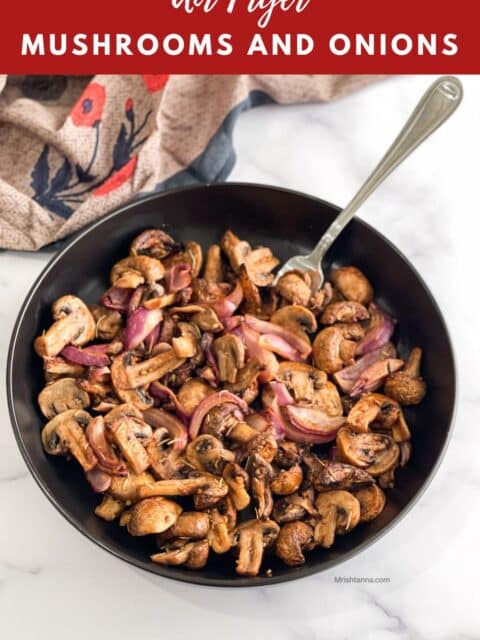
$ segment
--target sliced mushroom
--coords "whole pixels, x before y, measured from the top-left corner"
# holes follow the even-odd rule
[[[299,566],[305,563],[305,559],[303,552],[310,547],[313,539],[313,529],[306,523],[299,521],[285,524],[281,527],[276,542],[275,549],[275,553],[283,562],[289,566]]]
[[[352,530],[358,523],[360,519],[360,503],[352,494],[346,491],[339,490],[320,493],[314,502],[318,512],[318,518],[314,530],[314,543],[328,549],[332,546],[336,534],[342,535]]]
[[[257,379],[263,368],[262,364],[255,358],[249,358],[246,364],[239,370],[237,370],[235,381],[232,383],[225,385],[228,390],[234,393],[241,393],[253,388],[251,387],[257,384]],[[244,397],[245,401],[250,404],[249,399]],[[254,396],[258,395],[258,384],[257,387],[257,394]]]
[[[279,309],[272,314],[270,321],[283,327],[288,330],[293,332],[309,343],[309,334],[313,333],[317,331],[317,322],[314,314],[307,307],[300,305],[288,305]]]
[[[159,547],[163,545],[169,540],[180,538],[191,540],[200,540],[206,538],[208,534],[210,525],[209,517],[207,513],[192,511],[181,513],[175,523],[169,529],[158,535],[156,539]]]
[[[85,367],[77,364],[66,361],[62,356],[43,356],[43,366],[47,383],[63,377],[80,378],[85,374]]]
[[[351,301],[339,301],[335,302],[331,302],[324,310],[320,318],[320,323],[327,325],[331,325],[338,322],[345,323],[354,323],[363,320],[367,320],[370,316],[368,309],[359,302]]]
[[[313,400],[314,405],[328,416],[333,417],[338,417],[343,415],[343,407],[341,398],[336,385],[329,381],[327,381],[324,386],[316,391]]]
[[[133,506],[130,512],[130,518],[127,526],[129,533],[133,536],[140,536],[152,534],[158,534],[168,529],[175,523],[182,511],[182,507],[173,501],[160,497],[153,497],[142,500]]]
[[[420,403],[424,398],[426,394],[426,383],[420,376],[420,367],[422,351],[419,347],[413,348],[407,361],[403,369],[392,374],[387,377],[384,384],[385,393],[389,396],[403,405],[415,405]]]
[[[370,283],[363,273],[358,268],[351,266],[345,266],[332,271],[331,278],[335,286],[347,300],[354,301],[366,305],[371,302],[373,295],[373,289]]]
[[[192,322],[198,326],[201,330],[206,332],[217,333],[223,331],[224,327],[219,319],[217,314],[214,309],[210,307],[207,307],[195,313],[192,317]]]
[[[383,510],[385,505],[386,499],[385,493],[382,490],[378,485],[373,484],[368,487],[361,489],[354,494],[360,504],[360,522],[367,522],[373,520],[378,517]]]
[[[134,404],[128,403],[118,405],[109,411],[104,417],[104,421],[107,426],[111,424],[117,420],[124,417],[129,417],[134,418],[138,420],[143,420],[143,414]]]
[[[285,361],[280,364],[276,377],[278,381],[283,382],[287,388],[293,395],[296,402],[304,402],[313,403],[317,392],[327,383],[327,377],[324,372],[310,365],[304,363]]]
[[[144,446],[136,436],[137,424],[132,418],[126,416],[116,420],[109,425],[114,440],[133,471],[137,474],[144,472],[149,467],[149,458]]]
[[[307,306],[309,302],[312,292],[310,287],[305,280],[303,273],[295,271],[287,273],[281,277],[276,285],[276,290],[284,300],[293,305]]]
[[[175,353],[173,349],[169,349],[149,359],[135,364],[128,364],[128,360],[129,352],[117,357],[112,364],[112,381],[117,393],[117,386],[114,379],[114,365],[117,358],[123,359],[124,367],[126,362],[125,373],[124,380],[120,380],[120,384],[126,384],[128,389],[136,389],[143,387],[177,369],[186,362],[184,358],[179,358]]]
[[[192,358],[197,355],[199,348],[199,344],[201,335],[197,325],[191,323],[179,322],[178,326],[181,336],[173,338],[172,341],[173,350],[177,358]]]
[[[340,323],[322,330],[317,334],[312,346],[312,354],[315,365],[321,370],[329,374],[335,373],[341,370],[349,362],[354,351],[355,342],[351,342],[345,337],[346,327],[349,327],[344,323]],[[352,349],[345,350],[345,343],[353,345]]]
[[[86,437],[96,456],[98,461],[98,465],[102,471],[112,475],[127,475],[127,468],[123,461],[120,460],[107,438],[104,419],[102,416],[97,416],[91,419],[86,429]]]
[[[301,485],[303,480],[303,472],[300,465],[296,464],[287,469],[283,469],[278,471],[272,480],[270,486],[273,494],[278,495],[289,495],[295,493]]]
[[[310,453],[310,455],[303,457],[308,469],[308,479],[315,490],[320,492],[334,489],[349,490],[363,487],[373,483],[373,479],[370,474],[366,471],[350,464],[322,460]]]
[[[243,369],[245,362],[245,348],[239,337],[231,334],[227,334],[216,339],[213,343],[213,351],[216,357],[219,374],[219,378],[221,382],[235,383],[239,369]]]
[[[171,236],[161,229],[148,229],[137,236],[133,241],[130,247],[130,254],[133,256],[148,256],[160,260],[181,249],[181,245],[175,242]]]
[[[220,282],[224,281],[223,274],[223,268],[221,258],[221,249],[219,245],[213,244],[208,248],[204,270],[204,279],[210,282]]]
[[[207,383],[197,378],[189,378],[180,388],[177,394],[177,398],[179,402],[184,409],[187,415],[191,415],[200,402],[215,391]]]
[[[125,507],[124,503],[110,495],[106,495],[102,497],[102,501],[95,509],[95,514],[99,517],[108,522],[110,522],[114,520],[121,514]]]
[[[249,456],[258,455],[262,457],[265,462],[270,463],[273,461],[278,449],[278,445],[274,435],[269,431],[256,433],[254,437],[249,440],[247,444],[247,453]]]
[[[96,466],[97,460],[89,444],[85,435],[85,430],[90,420],[90,415],[85,411],[81,410],[71,409],[59,414],[50,420],[44,427],[41,435],[42,443],[46,452],[52,455],[64,455],[69,452],[77,459],[86,472]]]
[[[231,462],[225,465],[222,476],[229,488],[229,494],[231,497],[235,507],[239,511],[245,509],[250,503],[251,499],[248,491],[249,483],[249,477],[247,472],[238,464]]]
[[[151,555],[150,559],[157,564],[172,566],[184,565],[190,569],[200,569],[205,567],[207,563],[209,554],[209,545],[207,540],[202,540],[194,542],[188,541],[178,540],[175,545],[167,547],[164,551]]]
[[[122,317],[119,311],[109,309],[101,305],[93,304],[88,307],[96,323],[95,337],[104,340],[113,340],[118,334],[122,326]]]
[[[132,357],[130,352],[126,352],[114,358],[111,367],[111,379],[113,388],[118,398],[128,405],[132,405],[141,410],[147,409],[153,405],[153,398],[151,398],[144,387],[132,387],[130,380],[127,376],[127,368],[130,372]]]
[[[397,421],[392,425],[392,436],[395,441],[400,444],[405,444],[410,440],[411,436],[409,428],[404,415],[403,411],[400,409]],[[405,455],[401,457],[405,457]]]
[[[365,432],[369,431],[369,427],[374,421],[378,421],[384,428],[391,428],[399,418],[400,410],[397,402],[382,394],[374,393],[368,393],[355,403],[348,415],[347,419],[347,423],[350,428],[359,432]]]
[[[242,288],[243,294],[243,303],[242,308],[246,313],[255,314],[261,313],[262,307],[262,299],[258,288],[250,278],[244,265],[242,265],[239,271],[238,280]]]
[[[41,356],[57,356],[66,345],[82,346],[94,339],[96,323],[87,306],[77,297],[70,295],[66,295],[55,301],[52,306],[52,316],[55,321],[45,333],[35,339],[34,346],[36,353]]]
[[[84,409],[89,407],[90,403],[89,395],[77,385],[77,381],[73,378],[62,378],[45,387],[38,396],[38,402],[41,410],[44,416],[49,419],[69,409]]]
[[[186,263],[190,265],[191,269],[191,274],[193,278],[197,278],[199,275],[202,267],[203,257],[202,247],[197,242],[191,241],[187,241],[184,246],[184,250],[176,253],[165,258],[163,262],[166,269],[170,269],[176,264]]]
[[[228,493],[228,486],[223,479],[212,475],[208,477],[208,481],[195,493],[193,498],[195,509],[199,510],[208,509],[218,504]]]
[[[228,529],[231,533],[233,531],[237,523],[237,511],[234,504],[230,494],[228,494],[216,503],[215,507],[221,515],[225,517]]]
[[[237,527],[233,535],[232,543],[238,550],[238,557],[236,565],[236,571],[239,575],[254,576],[258,575],[263,560],[264,550],[272,546],[278,536],[280,528],[276,522],[268,520],[250,520],[243,523]]]
[[[287,440],[281,440],[277,442],[278,447],[277,452],[274,458],[274,463],[281,468],[288,469],[300,463],[302,459],[303,451],[300,445],[295,442]]]
[[[233,271],[238,272],[241,265],[243,265],[247,256],[251,249],[249,243],[245,241],[241,241],[231,230],[227,230],[221,240],[221,246],[228,258]]]
[[[232,545],[232,541],[230,531],[228,525],[228,520],[226,516],[221,513],[217,508],[214,507],[209,510],[209,524],[208,541],[210,546],[216,554],[222,554],[228,552]]]
[[[137,493],[140,486],[150,484],[154,482],[154,478],[148,471],[140,474],[136,474],[130,471],[125,477],[117,476],[112,476],[111,484],[108,491],[111,496],[127,504],[130,504],[136,501],[138,497]]]
[[[253,454],[248,457],[246,466],[246,470],[249,474],[250,480],[251,493],[254,500],[256,514],[258,518],[267,518],[271,515],[273,507],[273,499],[270,484],[274,474],[272,466],[267,462],[258,454]]]
[[[280,524],[301,520],[309,516],[314,517],[317,515],[316,509],[313,503],[313,491],[302,491],[302,492],[283,497],[275,502],[274,508],[272,514],[273,519]]]
[[[112,286],[120,288],[130,288],[134,289],[143,284],[153,284],[164,278],[165,270],[163,264],[157,259],[142,254],[137,256],[130,256],[123,259],[116,263],[112,269],[110,278]]]
[[[188,463],[194,468],[200,471],[205,471],[214,474],[221,474],[225,465],[235,459],[235,454],[230,450],[225,448],[220,440],[208,434],[204,434],[197,437],[187,445],[185,456]]]
[[[397,465],[399,459],[400,451],[396,442],[389,436],[379,433],[358,433],[349,428],[343,428],[338,431],[336,444],[342,457],[350,463],[359,467],[358,471],[365,469],[371,476],[379,476],[393,468]]]

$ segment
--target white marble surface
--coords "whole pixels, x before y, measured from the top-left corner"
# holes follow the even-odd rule
[[[341,567],[297,582],[252,590],[214,590],[146,576],[107,554],[76,532],[49,504],[28,474],[14,442],[7,413],[3,383],[1,390],[0,475],[0,637],[5,640],[78,638],[101,639],[206,638],[219,637],[307,638],[426,639],[480,638],[479,573],[480,485],[479,356],[475,329],[480,311],[478,291],[478,207],[480,120],[480,77],[464,77],[465,99],[460,111],[399,170],[363,208],[361,215],[397,244],[424,275],[446,315],[454,340],[461,379],[457,424],[445,460],[432,485],[407,517],[378,543]],[[243,115],[237,126],[234,137],[239,159],[231,179],[272,183],[303,190],[344,205],[391,140],[429,82],[429,77],[405,77],[387,80],[332,105],[262,108]],[[8,253],[0,253],[0,359],[5,362],[9,335],[24,295],[50,256]],[[334,576],[388,577],[388,584],[335,584]]]

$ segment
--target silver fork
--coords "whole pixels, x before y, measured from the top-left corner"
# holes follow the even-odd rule
[[[353,217],[359,208],[392,171],[397,167],[454,112],[462,101],[463,93],[461,82],[456,77],[445,76],[436,80],[422,97],[414,111],[397,137],[377,166],[347,206],[338,215],[328,228],[312,252],[308,255],[292,257],[282,266],[276,275],[275,282],[285,273],[296,269],[301,270],[313,270],[319,273],[318,287],[322,286],[324,279],[322,268],[323,258],[334,241]]]

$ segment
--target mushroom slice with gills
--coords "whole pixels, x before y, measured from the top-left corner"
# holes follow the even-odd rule
[[[116,475],[127,476],[127,469],[125,464],[119,459],[108,440],[106,436],[104,419],[101,415],[91,419],[86,429],[86,437],[98,460],[99,467],[105,472]]]
[[[108,522],[110,522],[114,520],[121,514],[125,507],[124,503],[110,495],[106,495],[102,497],[102,502],[95,508],[94,513],[99,517]]]
[[[361,325],[354,323],[339,323],[322,329],[317,335],[312,346],[312,353],[315,366],[321,370],[329,374],[334,374],[342,369],[345,365],[350,364],[355,353],[356,343],[349,338],[352,334],[352,327],[359,327],[361,331]]]
[[[134,289],[143,284],[153,284],[164,278],[165,270],[163,264],[158,259],[143,255],[137,256],[130,256],[123,259],[116,263],[112,269],[110,278],[113,287]]]
[[[131,403],[124,403],[120,404],[109,411],[104,417],[105,425],[110,425],[115,421],[120,418],[127,417],[131,417],[139,420],[143,420],[143,415],[141,411],[135,405]]]
[[[308,469],[307,478],[314,489],[319,492],[331,490],[352,490],[368,486],[374,482],[372,476],[365,470],[347,463],[322,460],[313,454],[304,456],[304,461]]]
[[[296,402],[306,402],[313,403],[317,391],[324,387],[327,382],[327,375],[322,371],[310,365],[303,363],[286,361],[280,363],[276,377],[277,380],[284,383],[293,396]]]
[[[373,289],[370,283],[364,274],[357,268],[353,266],[345,266],[332,270],[331,275],[331,279],[333,283],[338,290],[347,300],[357,302],[366,305],[370,303],[373,297]]]
[[[221,249],[219,245],[213,244],[208,249],[205,264],[203,277],[206,281],[215,283],[224,281],[223,267],[221,257]]]
[[[86,304],[76,296],[66,295],[55,301],[52,306],[52,314],[54,322],[47,331],[34,340],[34,349],[39,356],[57,356],[66,345],[82,346],[93,340],[95,336],[96,323]]]
[[[160,260],[181,249],[181,245],[174,240],[171,236],[161,229],[148,229],[137,236],[133,241],[130,247],[130,254],[133,256],[146,256]]]
[[[343,407],[341,398],[336,385],[329,381],[327,381],[323,387],[315,391],[313,401],[313,405],[324,412],[327,416],[334,417],[339,417],[343,415]]]
[[[137,474],[144,472],[149,466],[149,458],[146,449],[136,436],[136,429],[137,425],[133,419],[128,417],[124,417],[116,420],[109,427],[114,441],[127,461],[132,470]]]
[[[258,518],[267,518],[271,515],[273,507],[273,499],[270,484],[274,474],[272,466],[267,462],[258,454],[253,454],[248,457],[246,468],[250,478],[250,486],[255,505],[255,511]]]
[[[385,381],[384,388],[386,394],[403,405],[415,405],[420,403],[424,398],[426,394],[426,384],[420,375],[420,367],[422,351],[419,347],[413,348],[403,369],[388,376]]]
[[[204,434],[197,437],[186,446],[185,457],[187,461],[191,466],[199,471],[205,471],[214,474],[222,474],[225,465],[235,459],[235,454],[230,450],[225,448],[220,440],[211,435]]]
[[[130,518],[127,527],[131,536],[141,536],[153,534],[158,534],[170,528],[176,521],[182,512],[182,507],[173,501],[160,497],[153,497],[142,500],[133,506],[130,512]]]
[[[245,361],[245,349],[243,344],[239,337],[231,334],[227,334],[214,340],[213,345],[213,351],[216,358],[219,374],[219,378],[221,382],[227,382],[232,384],[236,382],[238,371],[244,367]]]
[[[227,230],[222,237],[221,242],[221,247],[228,258],[231,267],[236,274],[244,263],[247,256],[251,250],[251,246],[248,242],[240,240],[231,230]]]
[[[154,381],[177,369],[184,364],[185,359],[178,357],[173,349],[169,349],[147,360],[133,364],[129,364],[128,352],[116,358],[124,358],[123,363],[128,363],[125,367],[125,381],[120,381],[120,384],[126,384],[128,389],[136,389],[140,387],[144,387]],[[117,392],[113,374],[114,365],[112,363],[112,381]]]
[[[390,489],[394,488],[395,482],[395,467],[393,467],[378,476],[377,480],[379,485],[383,489]]]
[[[315,505],[318,512],[318,517],[314,530],[314,543],[328,549],[332,546],[336,534],[343,535],[352,530],[360,522],[360,503],[351,493],[341,490],[320,493],[315,500]]]
[[[201,246],[197,242],[189,241],[184,244],[184,250],[168,256],[162,261],[166,269],[170,269],[177,264],[186,263],[190,265],[191,269],[191,274],[193,278],[198,278],[202,268],[203,258],[203,254]]]
[[[69,409],[86,409],[90,404],[90,399],[88,394],[77,385],[77,381],[73,378],[61,378],[45,387],[38,396],[38,404],[44,416],[49,419]]]
[[[215,507],[208,510],[210,523],[208,535],[208,542],[213,551],[218,554],[222,554],[228,552],[232,545],[232,540],[228,524],[227,516],[221,514],[219,510]]]
[[[275,546],[275,555],[280,558],[283,562],[289,566],[299,566],[305,563],[304,551],[309,549],[313,540],[313,528],[304,522],[299,521],[284,524],[280,529]]]
[[[112,476],[111,483],[108,492],[111,496],[123,502],[127,505],[137,501],[138,497],[137,493],[140,486],[153,483],[155,480],[153,476],[148,472],[144,472],[140,474],[135,474],[131,471],[128,471],[126,476]]]
[[[305,279],[305,274],[298,271],[291,271],[282,276],[276,285],[276,290],[282,298],[292,305],[296,305],[307,306],[312,294],[311,288]]]
[[[400,408],[397,402],[382,394],[374,393],[367,393],[356,402],[348,414],[347,421],[348,426],[355,431],[360,432],[368,432],[371,424],[375,421],[379,423],[383,428],[392,428],[394,424],[398,421],[400,413]]]
[[[194,495],[205,489],[211,492],[216,490],[220,494],[218,499],[225,496],[228,492],[228,488],[226,484],[222,479],[207,473],[193,472],[186,478],[178,478],[157,481],[153,483],[139,487],[138,494],[140,498],[155,496],[179,496]]]
[[[251,357],[241,369],[237,370],[235,381],[232,383],[227,383],[226,388],[233,393],[240,393],[245,391],[255,384],[259,375],[263,368],[262,364],[255,358]]]
[[[287,305],[275,311],[271,316],[270,321],[296,334],[305,341],[309,342],[309,334],[316,332],[318,327],[315,315],[307,307],[300,305]]]
[[[199,490],[194,494],[193,499],[195,510],[201,510],[208,509],[214,506],[228,494],[228,486],[223,479],[213,475],[207,474],[207,482],[199,488]]]
[[[258,247],[247,254],[244,264],[248,275],[251,281],[258,287],[266,287],[272,284],[274,277],[272,273],[273,269],[279,265],[280,261],[274,256],[269,248],[265,247]]]
[[[85,430],[90,420],[90,416],[86,411],[73,409],[57,415],[48,422],[43,429],[41,435],[42,441],[45,451],[51,455],[64,455],[70,453],[79,463],[85,471],[89,471],[97,465],[97,459],[89,443],[85,434]]]
[[[283,469],[288,469],[298,464],[302,461],[303,451],[301,446],[295,442],[287,440],[279,440],[277,443],[278,449],[273,461],[278,466]]]
[[[192,570],[204,568],[207,563],[209,555],[209,544],[207,540],[191,541],[180,539],[166,545],[165,549],[158,553],[151,555],[150,558],[154,563],[167,566],[176,566],[183,565]]]
[[[147,392],[145,388],[139,387],[132,387],[131,383],[127,375],[127,368],[131,367],[132,355],[129,351],[114,357],[111,367],[111,379],[113,388],[118,398],[126,404],[132,405],[141,410],[149,408],[153,405],[153,399]]]
[[[177,399],[187,415],[192,415],[195,409],[207,396],[215,392],[207,383],[197,378],[189,378],[180,388],[177,393]]]
[[[256,433],[254,437],[249,440],[246,446],[248,456],[257,455],[261,457],[266,463],[271,463],[273,460],[278,450],[278,445],[274,436],[271,432],[267,431],[266,432]]]
[[[237,422],[243,419],[243,414],[248,412],[248,405],[240,398],[234,394],[224,389],[205,398],[196,409],[191,418],[189,430],[191,438],[195,438],[201,431],[221,438],[225,432]]]
[[[181,456],[181,451],[176,450],[172,444],[169,432],[166,428],[157,428],[154,433],[152,438],[147,442],[145,446],[149,459],[149,465],[157,480],[168,480],[176,476],[186,463]]]
[[[250,503],[251,499],[248,491],[249,483],[249,477],[247,472],[238,464],[229,461],[224,467],[222,476],[229,488],[229,494],[233,502],[236,509],[240,511],[246,508]]]
[[[173,350],[177,358],[191,358],[196,356],[199,350],[199,346],[201,335],[197,325],[192,323],[180,322],[178,324],[178,328],[180,332],[180,337],[174,337],[172,340],[172,344]]]
[[[243,291],[243,303],[242,308],[246,313],[257,314],[261,313],[262,307],[262,299],[258,287],[253,283],[248,274],[245,266],[242,266],[239,271],[238,279]]]
[[[369,312],[365,306],[357,302],[344,300],[344,301],[331,302],[324,310],[320,318],[320,322],[325,325],[332,325],[337,322],[346,323],[354,323],[362,320],[366,320],[370,318]]]
[[[382,490],[377,484],[373,484],[368,487],[361,489],[354,494],[360,504],[360,522],[368,522],[378,517],[383,510],[385,505],[386,499],[385,493]]]
[[[104,340],[113,340],[118,334],[122,326],[122,317],[118,310],[109,309],[101,305],[94,304],[88,306],[89,309],[96,323],[95,337]]]
[[[203,309],[194,313],[192,317],[192,322],[199,327],[200,330],[213,333],[218,333],[223,331],[224,327],[222,323],[219,319],[214,309],[210,307],[207,307]]]
[[[238,550],[238,556],[236,564],[236,572],[240,575],[251,576],[255,576],[259,573],[263,559],[264,551],[274,544],[278,536],[280,529],[279,525],[275,522],[269,519],[263,520],[249,520],[239,525],[235,530],[232,537],[233,546]]]
[[[342,428],[337,435],[337,439],[336,444],[343,459],[359,468],[358,470],[365,469],[372,476],[379,476],[396,466],[398,462],[400,453],[399,446],[390,436],[379,433],[358,433],[349,428]]]
[[[270,484],[272,493],[276,495],[289,495],[295,493],[301,486],[303,479],[303,474],[302,467],[298,464],[296,464],[287,469],[279,470],[274,476]]]
[[[311,496],[299,493],[296,493],[283,497],[275,502],[272,514],[273,519],[280,524],[301,520],[309,516],[314,517],[317,515],[316,509],[313,503],[313,491]]]
[[[168,529],[162,533],[157,535],[156,540],[158,547],[163,546],[167,541],[178,538],[182,538],[192,540],[198,540],[206,538],[208,534],[210,526],[210,519],[207,513],[192,511],[184,512],[179,515],[175,523]]]

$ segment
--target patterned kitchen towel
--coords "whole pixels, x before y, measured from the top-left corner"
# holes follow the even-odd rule
[[[193,182],[225,181],[234,164],[235,157],[232,145],[232,129],[240,112],[251,107],[274,102],[280,104],[328,101],[364,85],[379,76],[235,76],[99,75],[94,77],[38,76],[0,77],[0,248],[33,251],[69,235],[93,220],[139,195]]]

